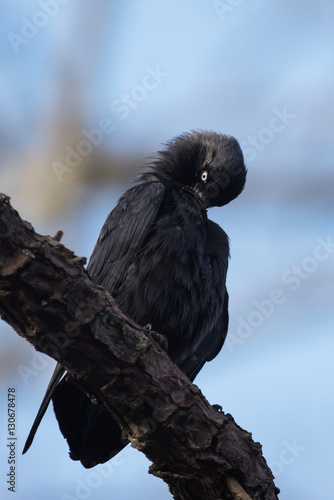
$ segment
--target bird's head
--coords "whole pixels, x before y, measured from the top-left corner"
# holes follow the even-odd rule
[[[156,180],[167,183],[173,184],[177,183],[193,189],[206,208],[214,206],[222,206],[228,203],[239,195],[243,189],[246,177],[246,170],[241,149],[236,139],[232,137],[208,131],[195,131],[191,133],[183,134],[168,143],[166,149],[159,152],[150,165],[150,170],[140,176],[142,180]]]

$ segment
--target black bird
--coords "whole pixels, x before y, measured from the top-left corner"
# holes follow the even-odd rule
[[[107,218],[88,264],[87,271],[93,280],[108,290],[115,298],[119,308],[142,326],[148,325],[167,338],[169,356],[192,381],[206,362],[211,360],[218,354],[225,340],[228,324],[228,294],[225,286],[229,254],[229,241],[227,235],[218,225],[207,218],[207,208],[227,204],[241,193],[245,183],[246,173],[242,152],[236,138],[207,131],[195,131],[178,137],[167,144],[167,148],[156,155],[132,188],[126,191]],[[64,375],[65,369],[58,364],[27,440],[23,453],[29,448],[51,398],[60,429],[69,444],[71,458],[79,461],[88,468],[110,459],[128,443],[122,439],[119,426],[103,406],[94,403]]]

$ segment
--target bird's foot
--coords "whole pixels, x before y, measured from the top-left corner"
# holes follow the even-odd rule
[[[216,410],[216,411],[220,413],[223,412],[223,409],[221,405],[215,404],[211,406]]]
[[[168,341],[166,336],[152,330],[152,326],[151,324],[147,324],[144,328],[155,342],[157,342],[162,349],[166,351],[168,351]]]

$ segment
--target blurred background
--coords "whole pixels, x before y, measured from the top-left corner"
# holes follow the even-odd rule
[[[184,1],[55,0],[0,0],[0,116],[0,185],[22,217],[30,221],[39,233],[53,235],[61,228],[64,232],[63,243],[81,256],[89,257],[105,218],[147,157],[176,135],[194,129],[209,129],[235,136],[242,145],[248,170],[247,186],[241,196],[226,207],[211,210],[208,215],[222,226],[231,239],[231,257],[228,278],[230,297],[230,323],[228,340],[217,358],[205,366],[195,381],[212,404],[220,404],[263,445],[263,452],[276,477],[282,500],[328,498],[328,479],[333,471],[333,294],[334,250],[333,210],[334,172],[333,160],[334,106],[334,5],[330,0],[216,1]],[[68,458],[68,447],[49,408],[29,453],[22,457],[21,451],[55,363],[32,347],[1,321],[0,498],[13,498],[6,485],[8,464],[6,397],[8,387],[16,387],[18,430],[16,500],[28,498],[58,500],[88,499],[167,500],[171,498],[164,482],[148,474],[149,461],[130,446],[108,464],[88,470]]]

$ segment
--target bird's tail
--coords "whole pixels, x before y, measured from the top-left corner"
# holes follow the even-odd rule
[[[37,414],[27,439],[22,453],[25,454],[30,447],[32,443],[37,430],[42,419],[46,411],[55,389],[58,384],[64,375],[66,370],[64,368],[61,364],[57,363],[56,367],[50,381],[40,407]]]

